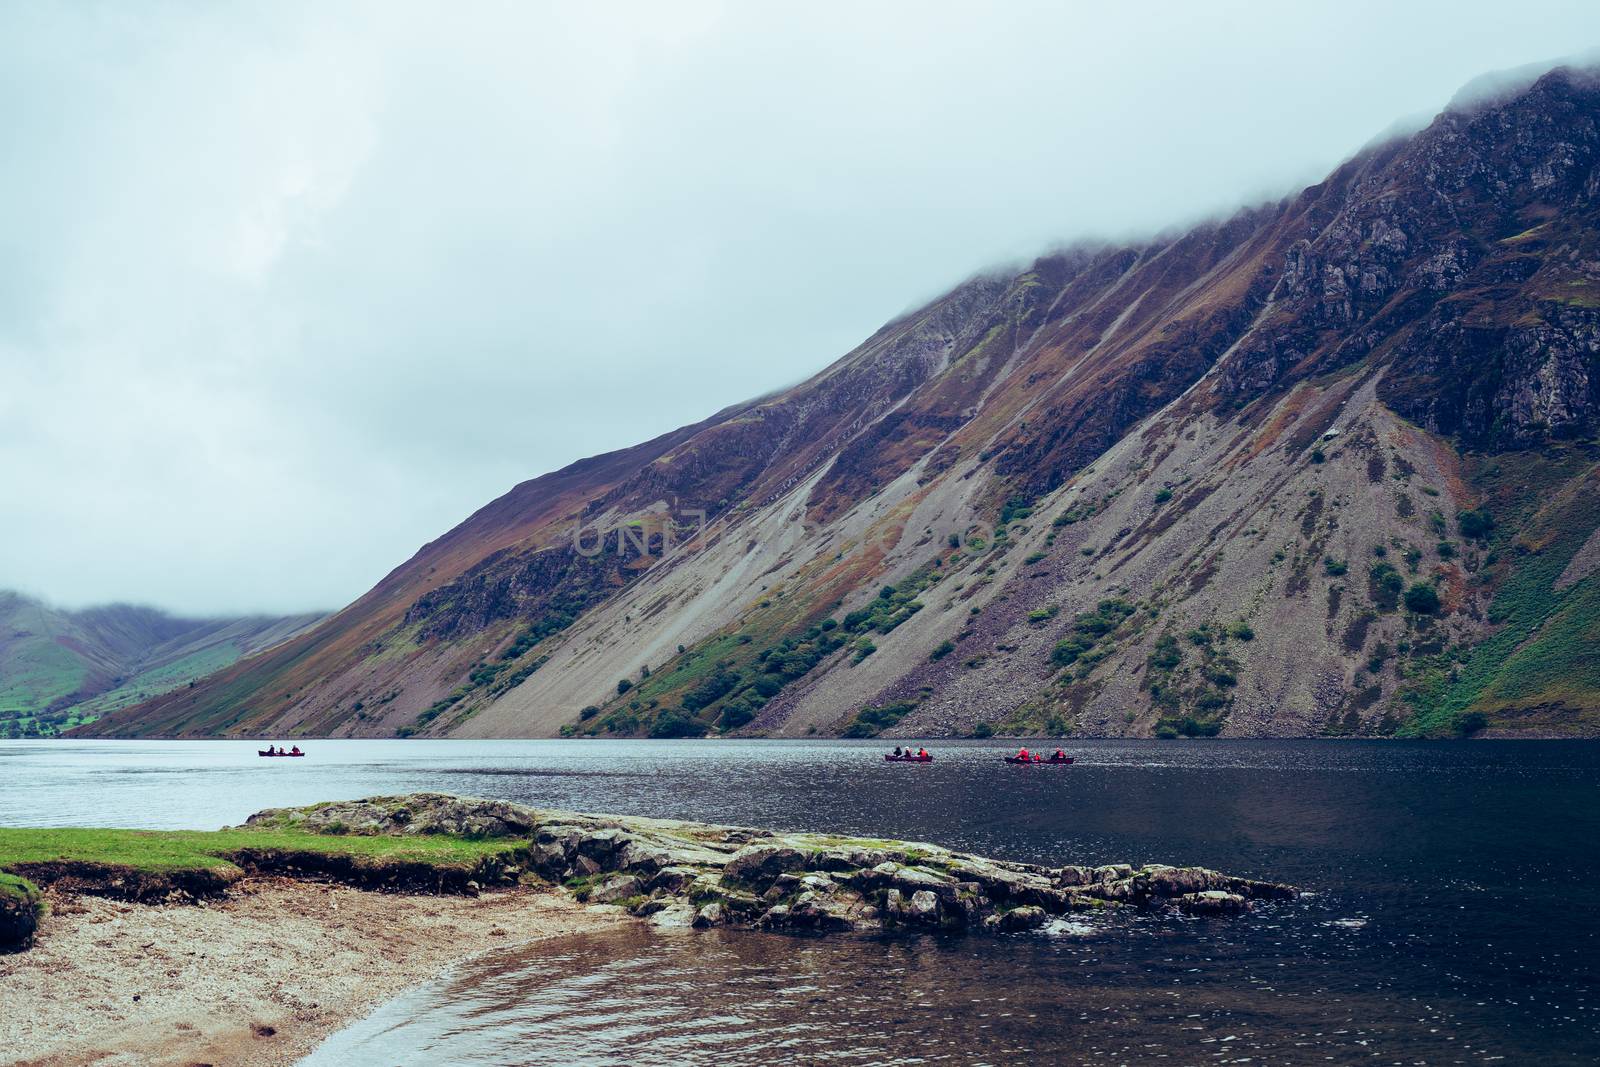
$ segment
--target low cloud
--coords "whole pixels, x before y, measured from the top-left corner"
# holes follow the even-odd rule
[[[333,608],[354,598],[417,548],[511,485],[585,455],[634,443],[821,368],[894,314],[981,268],[1081,237],[1147,232],[1312,181],[1398,116],[1434,112],[1474,75],[1555,55],[1600,31],[1600,11],[1587,4],[1529,3],[1507,21],[1497,5],[1342,5],[1300,15],[1279,5],[1178,5],[1126,13],[1051,4],[602,5],[13,5],[0,12],[0,136],[8,164],[0,180],[0,581],[74,605],[122,598],[193,612]]]

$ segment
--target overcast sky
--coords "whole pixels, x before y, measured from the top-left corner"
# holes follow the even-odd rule
[[[1399,119],[1436,112],[1462,83],[1483,72],[1560,56],[1600,40],[1600,6],[1591,2],[1246,4],[692,3],[319,3],[12,3],[0,8],[0,581],[70,606],[123,598],[194,612],[338,608],[476,508],[523,479],[673,428],[822,368],[887,319],[977,271],[1081,236],[1138,234],[1292,190],[1321,174]]]

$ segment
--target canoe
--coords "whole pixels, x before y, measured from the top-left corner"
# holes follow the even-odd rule
[[[1012,764],[1065,766],[1074,763],[1074,757],[1068,757],[1064,759],[1024,759],[1014,756],[1003,757],[1005,762]]]
[[[884,760],[890,762],[906,762],[929,763],[933,762],[933,757],[930,755],[926,757],[908,756],[897,757],[890,754],[884,754]]]
[[[278,757],[301,757],[307,754],[303,752],[275,752],[258,750],[258,756],[275,758]]]

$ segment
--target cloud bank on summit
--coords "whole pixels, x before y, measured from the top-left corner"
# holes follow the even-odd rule
[[[470,17],[423,5],[15,6],[0,14],[0,135],[9,164],[0,183],[0,500],[0,582],[71,604],[126,598],[194,612],[335,607],[510,484],[592,453],[628,445],[820,369],[889,318],[975,270],[1076,237],[1149,231],[1292,189],[1405,115],[1429,115],[1476,74],[1557,56],[1600,31],[1593,5],[1534,2],[1506,21],[1492,5],[1340,5],[1300,14],[1244,3],[1136,15],[1057,5],[824,5],[780,13],[724,4],[609,5],[604,9],[474,8]],[[1504,23],[1492,39],[1470,27]]]

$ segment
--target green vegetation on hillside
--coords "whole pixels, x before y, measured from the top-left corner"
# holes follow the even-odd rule
[[[1600,703],[1600,660],[1593,654],[1600,645],[1600,574],[1592,574],[1559,590],[1554,586],[1580,547],[1594,532],[1597,520],[1592,505],[1600,474],[1587,449],[1579,445],[1556,454],[1518,453],[1482,459],[1477,480],[1491,501],[1490,506],[1458,517],[1461,535],[1489,538],[1490,552],[1477,580],[1498,585],[1489,609],[1489,621],[1500,629],[1471,650],[1441,650],[1414,662],[1417,680],[1403,695],[1416,714],[1397,731],[1403,736],[1442,736],[1471,733],[1509,717],[1511,722],[1542,709],[1564,709],[1567,725],[1576,725],[1575,713],[1591,719]]]
[[[199,650],[175,661],[138,673],[115,687],[88,700],[54,709],[25,713],[23,708],[46,706],[51,702],[42,699],[51,687],[34,688],[30,696],[27,685],[8,685],[5,693],[0,693],[0,737],[52,736],[93,721],[104,715],[176,689],[228,667],[240,658],[241,652],[234,642],[226,642]],[[76,679],[73,686],[51,700],[74,693],[85,673],[81,669],[64,671],[53,688],[59,690],[69,677]]]
[[[229,667],[246,654],[315,621],[313,615],[285,618],[181,619],[155,609],[122,605],[71,611],[50,606],[15,593],[0,591],[0,737],[50,737],[186,686]]]
[[[1185,633],[1183,643],[1171,632],[1160,635],[1146,661],[1145,686],[1159,715],[1154,726],[1154,736],[1165,739],[1215,736],[1223,730],[1232,701],[1231,691],[1237,686],[1240,664],[1228,648],[1231,641],[1251,642],[1255,637],[1254,630],[1240,619],[1226,625],[1207,623]],[[1197,662],[1189,662],[1185,644],[1196,652]]]
[[[1108,598],[1100,601],[1093,611],[1081,613],[1075,617],[1070,634],[1055,645],[1050,656],[1051,663],[1058,667],[1066,667],[1081,664],[1080,671],[1103,658],[1110,652],[1108,639],[1137,608],[1134,604],[1119,598]]]
[[[864,708],[853,717],[842,733],[845,738],[864,738],[876,736],[884,730],[893,726],[917,707],[916,701],[904,701],[891,704]]]
[[[828,616],[796,630],[764,628],[760,609],[738,629],[715,636],[678,655],[609,701],[600,714],[580,723],[575,732],[672,737],[702,736],[713,731],[724,733],[744,727],[781,691],[836,653],[848,653],[857,663],[877,650],[871,636],[891,633],[924,607],[918,595],[941,580],[941,561],[934,559],[895,585],[884,585],[869,603],[837,620]],[[783,607],[769,600],[761,606],[776,614]]]
[[[529,655],[537,648],[572,625],[596,596],[587,587],[553,596],[541,616],[521,630],[495,657],[477,660],[469,667],[465,681],[420,712],[412,724],[400,727],[396,732],[399,737],[409,737],[426,728],[443,714],[460,706],[463,710],[453,718],[451,725],[460,725],[487,702],[522,684],[548,662],[549,654]]]

